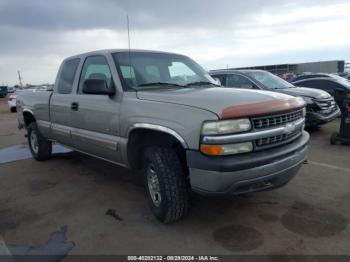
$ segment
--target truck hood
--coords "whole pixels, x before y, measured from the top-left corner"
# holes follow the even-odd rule
[[[293,88],[279,89],[275,91],[282,93],[294,96],[308,97],[316,99],[327,98],[331,97],[330,96],[328,93],[322,90],[310,88],[302,87],[295,87]]]
[[[193,88],[153,90],[141,91],[137,91],[137,97],[142,100],[179,104],[187,106],[194,107],[213,112],[220,117],[225,110],[228,109],[238,108],[242,109],[242,106],[261,104],[264,104],[265,110],[267,105],[276,101],[285,101],[291,99],[291,97],[287,95],[274,92],[254,90],[214,87],[210,88]]]

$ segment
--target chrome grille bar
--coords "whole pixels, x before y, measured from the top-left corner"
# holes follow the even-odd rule
[[[289,113],[281,115],[255,118],[252,119],[253,128],[257,130],[261,129],[265,129],[275,127],[281,126],[295,121],[304,117],[303,116],[302,109],[298,111]]]

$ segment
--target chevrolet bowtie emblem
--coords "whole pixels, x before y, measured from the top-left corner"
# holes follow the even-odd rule
[[[296,128],[296,127],[295,123],[289,123],[287,124],[286,125],[284,131],[285,134],[290,134],[294,132]]]

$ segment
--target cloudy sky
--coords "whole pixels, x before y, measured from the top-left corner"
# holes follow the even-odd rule
[[[315,0],[285,1],[263,0],[175,0],[94,0],[62,0],[58,1],[38,0],[0,0],[0,84],[17,85],[17,70],[21,71],[24,83],[53,83],[60,63],[65,57],[87,51],[110,48],[127,48],[126,13],[130,16],[131,39],[131,47],[136,48],[169,51],[185,54],[195,59],[207,69],[260,65],[275,63],[288,63],[338,59],[350,61],[350,0],[335,0],[331,1]]]

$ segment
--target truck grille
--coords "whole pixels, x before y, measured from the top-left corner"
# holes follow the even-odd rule
[[[285,144],[295,139],[301,135],[301,131],[299,130],[289,134],[285,134],[269,137],[263,138],[256,140],[255,141],[256,148],[259,150],[261,149],[265,149],[271,147],[273,147],[279,145]]]
[[[252,121],[254,129],[260,131],[277,128],[281,126],[285,126],[292,123],[304,118],[303,117],[303,109],[296,111],[278,115],[274,115],[256,118],[253,118]],[[274,147],[282,145],[290,142],[294,140],[299,137],[302,133],[302,128],[299,127],[291,132],[268,137],[259,138],[254,141],[255,145],[255,150],[260,150]]]
[[[280,115],[263,117],[255,118],[252,119],[252,121],[254,129],[260,130],[261,129],[272,128],[284,125],[288,123],[290,123],[302,118],[303,116],[302,109],[298,111],[292,112]]]

